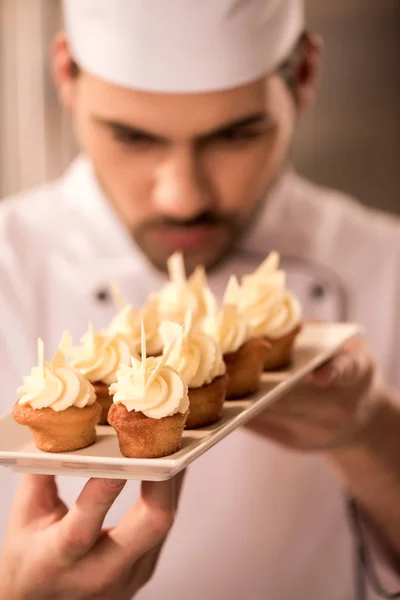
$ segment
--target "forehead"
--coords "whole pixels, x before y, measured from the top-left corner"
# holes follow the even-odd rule
[[[271,94],[271,85],[273,77],[270,76],[242,86],[227,90],[203,93],[157,93],[123,88],[96,78],[86,73],[82,73],[80,84],[82,100],[94,117],[140,127],[166,135],[195,135],[207,130],[216,128],[222,123],[232,122],[253,113],[268,110],[269,98]]]

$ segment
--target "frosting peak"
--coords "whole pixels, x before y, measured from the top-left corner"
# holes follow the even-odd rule
[[[38,366],[32,368],[31,374],[24,378],[24,385],[17,390],[20,395],[19,405],[28,405],[34,409],[50,408],[56,412],[60,412],[71,407],[83,408],[94,404],[96,400],[94,388],[88,380],[75,369],[67,363],[67,356],[71,343],[71,336],[66,332],[63,336],[59,347],[50,363],[44,361],[44,345],[42,340],[38,339]]]
[[[226,369],[221,350],[216,340],[211,336],[199,331],[191,331],[191,323],[188,323],[191,319],[186,318],[185,328],[173,322],[164,322],[160,327],[160,335],[164,343],[165,347],[172,347],[167,362],[172,367],[181,374],[185,382],[189,388],[199,388],[210,383],[215,379],[225,373]]]
[[[236,277],[232,276],[228,284],[221,309],[210,314],[204,321],[204,331],[213,337],[219,345],[224,355],[236,352],[242,346],[252,337],[252,331],[249,322],[244,317],[239,314],[236,302],[238,301],[240,289]]]
[[[111,289],[115,299],[120,307],[120,311],[113,319],[107,331],[110,336],[118,334],[124,338],[129,345],[130,349],[132,355],[136,356],[140,355],[141,336],[141,322],[143,318],[145,327],[147,348],[150,355],[157,355],[161,353],[162,347],[162,343],[158,333],[159,321],[158,323],[157,298],[150,298],[144,308],[140,311],[135,311],[132,306],[126,303],[117,287],[114,284]]]
[[[185,414],[189,407],[188,390],[181,376],[166,364],[168,353],[160,358],[146,358],[145,341],[145,335],[143,332],[142,341],[142,357],[141,362],[132,356],[131,366],[122,366],[117,372],[117,382],[110,386],[110,393],[114,394],[114,404],[122,403],[129,411],[142,412],[146,417],[158,419],[180,413]]]
[[[131,358],[131,352],[128,343],[122,336],[118,335],[111,336],[99,333],[94,333],[90,324],[88,332],[81,338],[82,345],[72,349],[72,364],[76,368],[92,382],[102,382],[108,385],[116,381],[119,366],[130,364]]]
[[[203,318],[207,313],[211,306],[216,305],[216,300],[208,286],[205,271],[203,267],[198,267],[191,276],[187,280],[182,253],[176,253],[170,257],[167,264],[169,273],[170,281],[157,296],[158,300],[158,310],[162,320],[169,320],[183,325],[185,319],[185,315],[190,311],[195,322]]]
[[[272,252],[267,257],[252,274],[245,275],[242,279],[242,285],[245,290],[253,286],[267,286],[276,290],[282,290],[285,288],[286,280],[286,276],[284,271],[279,269],[280,263],[280,255],[276,252]]]
[[[302,308],[298,299],[285,288],[285,273],[279,269],[279,257],[278,253],[272,253],[267,258],[253,273],[243,278],[238,301],[239,313],[250,322],[255,336],[264,336],[273,339],[277,339],[285,336],[292,332],[300,323],[302,318]]]

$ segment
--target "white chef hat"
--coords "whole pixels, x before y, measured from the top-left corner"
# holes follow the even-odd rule
[[[288,55],[298,39],[304,26],[304,0],[63,0],[66,30],[73,58],[81,67],[99,78],[124,87],[159,92],[204,92],[231,88],[253,81],[274,70]]]

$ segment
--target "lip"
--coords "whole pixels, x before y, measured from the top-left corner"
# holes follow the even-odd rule
[[[163,228],[163,227],[155,229],[151,232],[151,236],[155,241],[173,251],[182,250],[195,250],[213,242],[216,238],[218,234],[221,234],[221,226],[201,226],[203,227],[179,228]]]

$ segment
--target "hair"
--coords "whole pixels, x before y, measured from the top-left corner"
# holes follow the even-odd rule
[[[276,72],[283,80],[293,95],[296,92],[297,80],[297,68],[302,57],[307,36],[307,32],[305,30],[299,37],[291,52],[287,58],[281,63]]]
[[[77,78],[79,76],[80,72],[80,68],[78,64],[72,59],[70,65],[71,74],[73,78]]]
[[[299,37],[288,57],[280,64],[276,71],[276,72],[283,80],[292,94],[294,94],[296,90],[297,80],[297,67],[302,56],[307,34],[305,30]],[[77,78],[80,73],[80,66],[72,58],[70,66],[72,77]]]

